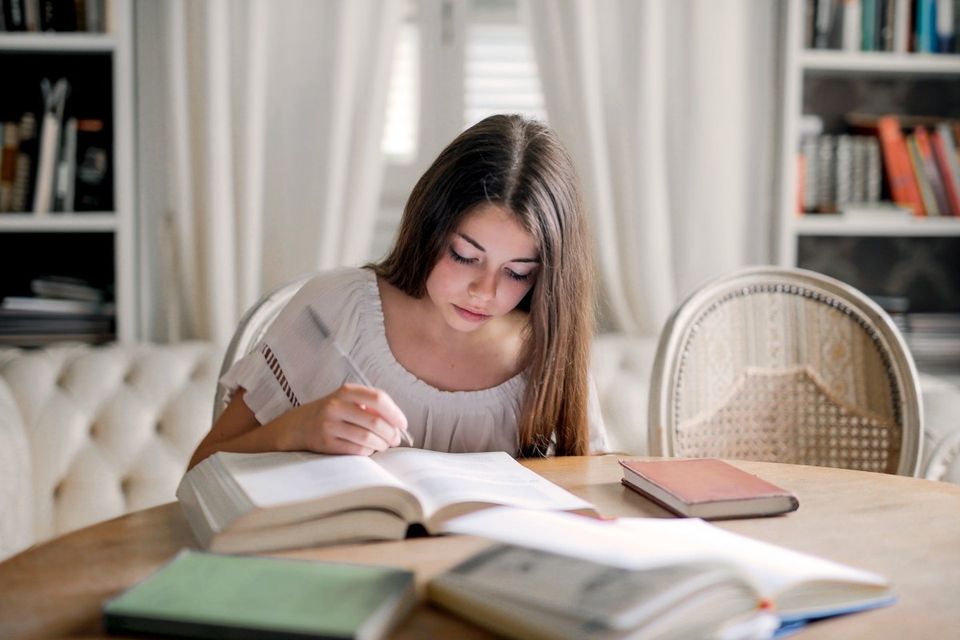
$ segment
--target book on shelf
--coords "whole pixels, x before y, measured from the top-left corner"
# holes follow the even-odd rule
[[[74,198],[76,174],[77,132],[78,125],[76,117],[67,118],[64,130],[61,151],[57,165],[54,189],[54,202],[53,207],[55,211],[70,212],[74,211]]]
[[[47,77],[40,82],[45,105],[41,121],[38,166],[32,210],[36,216],[46,215],[52,209],[54,194],[56,168],[61,151],[61,132],[66,101],[70,90],[69,82],[63,77],[52,84]]]
[[[915,51],[949,53],[956,50],[956,39],[951,35],[955,30],[955,21],[939,8],[924,7],[929,23],[917,24],[915,37],[911,38],[911,29],[919,18],[921,9],[917,0],[806,0],[803,14],[804,26],[804,43],[807,48],[855,51],[906,53],[911,51],[911,40]],[[953,7],[949,6],[946,13],[953,14]],[[939,0],[948,4],[955,0]],[[920,0],[932,3],[938,0]]]
[[[4,122],[0,128],[0,212],[7,212],[12,211],[12,201],[15,173],[16,160],[19,146],[19,129],[16,122]]]
[[[936,161],[928,131],[925,126],[918,126],[912,134],[915,138],[919,157],[922,161],[922,166],[930,185],[940,215],[952,215],[952,210],[942,175]]]
[[[911,209],[917,217],[926,215],[926,211],[914,171],[909,151],[897,116],[885,116],[877,119],[877,129],[886,172],[891,195],[894,201]]]
[[[247,454],[219,452],[199,463],[183,477],[176,496],[200,545],[213,551],[247,552],[366,540],[403,539],[409,527],[418,525],[430,533],[438,533],[448,518],[496,505],[563,510],[591,510],[593,506],[529,470],[504,452],[451,454],[410,448],[395,448],[369,456],[343,456],[293,452]]]
[[[929,175],[926,170],[925,163],[920,150],[916,135],[910,134],[906,136],[907,146],[912,168],[917,184],[926,215],[932,217],[936,217],[941,215],[938,200],[935,196]]]
[[[62,32],[103,32],[106,12],[105,0],[3,0],[1,4],[3,10],[0,16],[0,31],[14,32],[18,31],[37,32],[51,31]]]
[[[948,125],[941,122],[931,131],[931,144],[934,156],[942,177],[953,215],[960,216],[960,157],[952,134]]]
[[[113,207],[113,180],[111,167],[110,142],[108,131],[104,120],[97,118],[82,118],[77,121],[77,132],[74,187],[73,208],[77,211],[111,211]]]
[[[706,458],[678,459],[664,460],[619,460],[623,473],[622,484],[654,501],[673,513],[683,516],[710,519],[736,518],[777,515],[796,510],[799,506],[798,498],[791,492],[719,459]]]
[[[798,186],[798,196],[801,212],[835,213],[850,202],[879,202],[881,195],[882,169],[879,144],[874,136],[834,135],[823,135],[803,135],[800,147],[800,178]]]
[[[414,572],[397,568],[295,559],[222,555],[185,549],[151,575],[102,605],[102,619],[106,632],[121,634],[152,634],[192,638],[231,638],[236,640],[268,638],[298,638],[375,640],[386,636],[410,611],[415,601]]]
[[[33,181],[36,170],[37,152],[37,126],[35,114],[27,111],[21,118],[19,126],[19,142],[15,165],[11,204],[10,210],[16,212],[24,212],[28,210],[28,203],[32,203],[32,199],[34,186]]]
[[[443,607],[498,633],[517,638],[575,638],[600,639],[680,637],[765,637],[799,628],[811,620],[891,605],[897,598],[889,581],[880,575],[733,533],[699,519],[624,518],[604,521],[563,513],[501,508],[472,513],[447,522],[448,532],[489,538],[500,544],[431,579],[427,595]],[[759,624],[764,625],[764,636],[736,635]]]

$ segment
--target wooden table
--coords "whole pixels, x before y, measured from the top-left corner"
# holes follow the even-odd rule
[[[801,502],[799,511],[780,517],[718,522],[725,529],[883,574],[894,582],[900,600],[894,606],[815,623],[798,635],[804,638],[912,638],[956,637],[960,632],[960,486],[895,476],[852,471],[757,462],[735,462],[739,466],[797,493]],[[0,564],[0,639],[105,637],[99,623],[99,604],[159,567],[180,548],[196,545],[176,503],[127,515],[77,531],[25,551]],[[490,543],[478,538],[454,536],[310,549],[276,555],[390,565],[415,569],[421,594],[426,580]],[[621,475],[616,456],[585,458],[562,458],[524,462],[530,468],[595,504],[604,516],[648,515],[667,516],[666,512],[619,484]],[[396,638],[488,638],[488,634],[422,602],[396,632]]]

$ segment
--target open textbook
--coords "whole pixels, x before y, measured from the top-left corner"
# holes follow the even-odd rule
[[[320,545],[338,542],[403,538],[410,524],[421,524],[429,533],[436,533],[447,519],[491,506],[500,505],[549,510],[590,510],[593,506],[529,470],[504,452],[454,454],[396,447],[369,457],[324,455],[300,452],[282,452],[247,454],[218,452],[197,465],[184,476],[176,493],[193,532],[203,547],[220,552],[245,552]]]
[[[811,620],[888,605],[896,600],[889,582],[879,575],[739,535],[697,519],[622,518],[615,521],[601,521],[569,514],[536,512],[519,509],[492,509],[448,521],[444,527],[449,532],[481,536],[502,542],[431,580],[427,590],[432,600],[473,621],[508,636],[520,638],[581,638],[609,640],[624,638],[715,637],[770,636],[802,625]]]

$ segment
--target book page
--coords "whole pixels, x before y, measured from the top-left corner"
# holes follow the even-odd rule
[[[465,453],[453,454],[416,449],[396,448],[375,454],[372,458],[395,476],[401,479],[420,501],[427,519],[446,508],[469,503],[498,504],[535,509],[571,510],[592,508],[591,504],[577,497],[526,468],[504,452]]]
[[[223,466],[256,507],[271,507],[294,502],[303,502],[369,487],[402,487],[401,483],[368,457],[313,454],[304,452],[281,452],[246,454],[221,452],[217,454]]]
[[[621,518],[613,521],[600,521],[568,514],[526,511],[511,509],[491,509],[457,518],[446,523],[443,531],[487,537],[503,542],[569,555],[628,569],[643,569],[668,563],[698,561],[725,562],[735,566],[761,595],[772,598],[787,589],[807,581],[829,581],[883,587],[889,584],[882,576],[729,532],[698,519]],[[544,536],[543,531],[550,531],[552,535]]]

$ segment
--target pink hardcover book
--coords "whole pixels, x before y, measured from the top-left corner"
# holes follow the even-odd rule
[[[678,458],[666,460],[620,460],[624,475],[621,483],[679,515],[709,519],[735,518],[776,515],[796,510],[800,506],[796,495],[722,460],[709,458],[687,459]]]

